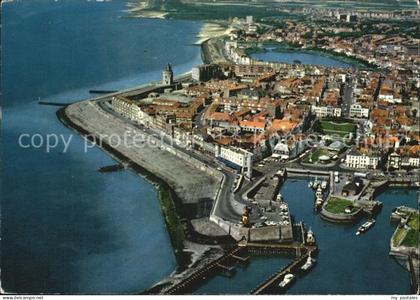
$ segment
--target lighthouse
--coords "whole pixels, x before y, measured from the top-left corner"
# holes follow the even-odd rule
[[[170,64],[168,64],[164,70],[162,76],[162,84],[165,85],[172,85],[173,83],[173,72],[172,68]]]

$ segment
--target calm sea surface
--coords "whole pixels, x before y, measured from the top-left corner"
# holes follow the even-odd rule
[[[199,47],[192,46],[201,27],[200,22],[168,21],[124,18],[125,2],[119,1],[98,3],[78,0],[60,1],[25,0],[2,5],[2,90],[3,120],[1,131],[1,188],[2,286],[6,291],[32,293],[134,293],[149,287],[171,273],[176,264],[154,187],[143,179],[128,171],[104,174],[97,172],[98,167],[114,163],[110,157],[97,148],[84,152],[83,140],[76,135],[72,138],[68,151],[63,153],[64,143],[47,153],[45,147],[23,149],[18,146],[18,137],[22,134],[39,134],[45,139],[47,134],[58,134],[68,139],[72,133],[59,122],[55,115],[57,107],[37,105],[38,97],[46,101],[71,102],[89,97],[88,90],[92,88],[121,89],[159,79],[165,63],[172,62],[176,73],[186,72],[201,61]]]

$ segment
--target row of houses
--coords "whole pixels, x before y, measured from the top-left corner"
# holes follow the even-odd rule
[[[358,169],[377,169],[385,167],[393,169],[410,168],[417,169],[415,168],[420,168],[420,148],[419,144],[414,146],[409,146],[405,147],[406,151],[395,150],[390,153],[390,151],[368,151],[352,150],[346,154],[345,162],[346,166],[351,168]]]

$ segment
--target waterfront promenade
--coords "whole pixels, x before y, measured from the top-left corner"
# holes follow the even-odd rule
[[[141,148],[135,147],[133,138],[138,129],[103,111],[95,102],[88,101],[84,101],[68,106],[65,110],[65,114],[75,125],[80,127],[97,137],[101,136],[105,137],[102,142],[112,145],[111,136],[118,137],[123,141],[126,131],[132,131],[133,135],[127,136],[126,143],[121,143],[114,149],[122,154],[132,162],[136,163],[165,181],[172,187],[180,198],[187,203],[195,202],[198,199],[208,198],[213,199],[221,179],[220,174],[204,171],[194,166],[193,164],[181,159],[177,159],[174,154],[159,146],[160,142],[159,137],[155,137],[147,136],[148,140],[143,143]]]

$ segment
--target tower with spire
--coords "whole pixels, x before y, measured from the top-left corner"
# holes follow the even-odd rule
[[[171,66],[168,62],[168,64],[164,70],[162,76],[162,84],[165,85],[172,85],[173,83],[173,71]]]

